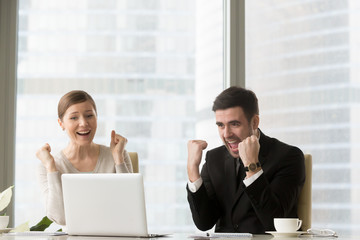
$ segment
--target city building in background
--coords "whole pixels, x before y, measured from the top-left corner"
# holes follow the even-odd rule
[[[274,0],[269,1],[254,0],[246,2],[246,85],[258,94],[260,107],[260,125],[265,132],[289,143],[299,146],[304,152],[313,155],[313,188],[312,217],[313,227],[333,229],[339,233],[348,234],[360,228],[359,222],[360,198],[358,169],[360,169],[359,152],[360,115],[359,106],[360,101],[359,55],[359,2],[354,0],[334,1],[322,0],[318,1]]]
[[[51,1],[19,0],[17,111],[15,198],[15,226],[30,220],[30,225],[36,224],[45,214],[44,201],[39,190],[37,179],[37,168],[40,163],[35,156],[36,150],[46,143],[50,144],[53,154],[67,146],[68,138],[57,124],[57,104],[61,96],[70,90],[79,89],[87,91],[94,97],[98,111],[98,127],[94,142],[109,146],[111,129],[128,138],[127,150],[139,152],[140,171],[144,176],[148,223],[150,231],[175,232],[191,231],[195,229],[186,198],[186,185],[187,141],[195,137],[197,116],[195,102],[197,93],[207,94],[205,90],[195,87],[203,80],[206,84],[210,79],[222,87],[222,37],[218,33],[222,34],[222,1],[209,2],[205,1],[145,0],[115,0]],[[210,63],[218,67],[211,70],[212,77],[204,76],[197,72],[209,72]],[[205,40],[196,31],[208,32]],[[197,52],[196,44],[200,44],[201,51]],[[199,64],[196,54],[202,54]],[[199,19],[198,14],[209,19]],[[217,31],[212,33],[215,23]],[[211,59],[207,60],[210,49]]]

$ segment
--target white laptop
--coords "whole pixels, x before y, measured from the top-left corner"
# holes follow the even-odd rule
[[[63,196],[64,202],[66,225],[66,232],[70,235],[85,235],[108,236],[154,237],[162,235],[148,234],[145,201],[143,179],[141,174],[90,174],[84,173],[82,174],[62,174],[62,180]]]

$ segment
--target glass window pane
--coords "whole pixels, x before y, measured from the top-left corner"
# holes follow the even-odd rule
[[[313,227],[330,228],[340,233],[350,233],[359,227],[359,203],[360,197],[358,185],[359,168],[358,151],[359,140],[357,136],[360,121],[359,114],[359,87],[357,51],[359,43],[358,30],[358,7],[355,1],[332,1],[324,0],[318,1],[276,0],[267,1],[255,0],[246,2],[246,80],[246,84],[257,93],[259,98],[261,122],[260,126],[265,133],[300,147],[305,152],[313,155],[313,202],[312,215]]]
[[[187,152],[186,147],[187,141],[198,135],[196,129],[202,126],[207,117],[201,112],[211,111],[210,106],[215,92],[218,93],[222,87],[222,2],[162,0],[107,0],[99,1],[89,0],[75,1],[71,0],[57,1],[20,0],[19,4],[17,121],[16,146],[16,171],[15,226],[29,220],[31,225],[37,223],[45,214],[44,204],[36,178],[37,167],[41,162],[35,158],[35,151],[47,142],[51,145],[53,154],[67,146],[68,138],[57,124],[57,103],[61,96],[70,90],[79,89],[87,91],[94,97],[98,111],[98,127],[95,139],[96,143],[109,145],[112,128],[128,138],[127,150],[139,152],[140,172],[144,174],[149,231],[155,232],[168,231],[172,232],[191,231],[195,229],[187,201],[185,186],[187,179],[186,166]],[[204,131],[199,135],[205,138],[208,132]]]

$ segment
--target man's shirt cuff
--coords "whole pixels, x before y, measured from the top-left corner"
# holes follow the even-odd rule
[[[200,176],[200,178],[193,182],[192,183],[189,179],[188,182],[188,187],[191,192],[194,193],[200,188],[203,182],[202,178]]]
[[[246,179],[246,177],[243,181],[243,183],[244,183],[246,187],[250,186],[257,178],[263,174],[263,170],[261,169],[260,171],[256,173],[252,176],[251,177]]]

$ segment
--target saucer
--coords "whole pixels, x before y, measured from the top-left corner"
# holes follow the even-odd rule
[[[270,231],[265,232],[271,234],[275,237],[296,237],[301,234],[306,233],[305,231],[300,231],[292,232],[286,233],[288,232],[282,232]]]
[[[0,229],[0,234],[3,233],[7,233],[12,230],[14,229],[12,228],[7,228],[3,229]]]

